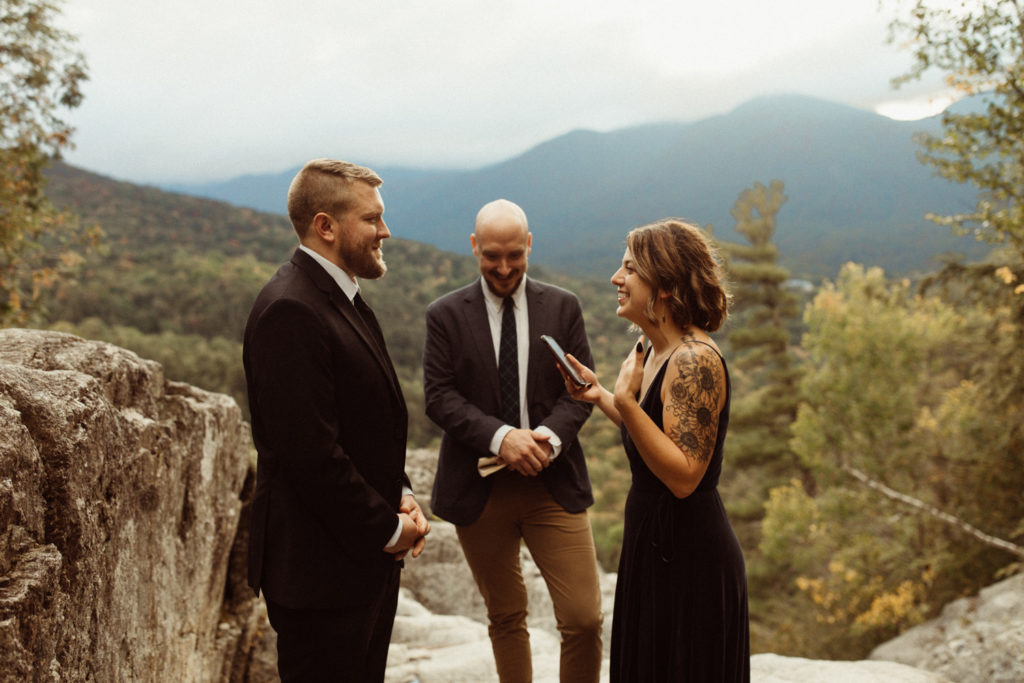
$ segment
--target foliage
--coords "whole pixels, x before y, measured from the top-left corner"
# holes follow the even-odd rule
[[[774,180],[767,187],[759,183],[741,192],[732,209],[737,233],[746,237],[748,244],[720,243],[727,257],[727,270],[734,300],[728,335],[733,396],[727,451],[729,467],[722,483],[723,497],[746,556],[751,605],[753,644],[756,650],[775,628],[771,598],[788,591],[786,566],[770,560],[757,550],[761,539],[761,527],[769,492],[797,475],[809,480],[790,447],[790,427],[796,416],[800,374],[791,339],[799,321],[800,299],[787,285],[790,271],[778,264],[778,249],[775,243],[778,213],[787,199],[782,181]]]
[[[61,119],[62,110],[77,107],[82,101],[81,83],[87,78],[83,57],[72,49],[75,38],[54,26],[57,3],[44,0],[0,0],[0,174],[0,325],[23,324],[38,305],[44,292],[80,262],[80,251],[94,245],[100,234],[97,229],[82,230],[74,218],[55,211],[44,193],[44,169],[51,159],[71,145],[71,127]]]
[[[780,606],[780,647],[808,656],[861,656],[877,643],[926,618],[947,601],[986,585],[1009,560],[1007,554],[977,543],[945,523],[908,512],[851,479],[841,468],[850,465],[877,480],[1005,538],[1020,535],[1024,504],[1018,493],[1024,486],[1024,453],[1005,451],[1005,421],[983,400],[990,312],[982,307],[955,306],[939,297],[915,294],[907,281],[888,283],[880,270],[848,265],[835,284],[825,284],[805,316],[809,329],[803,340],[810,366],[801,386],[803,399],[793,430],[793,449],[814,475],[818,491],[809,492],[799,480],[772,491],[764,523],[761,553],[788,566],[796,591]],[[1019,404],[1006,418],[1020,420]],[[807,611],[816,616],[813,623],[805,619]]]
[[[746,490],[747,500],[733,500],[730,512],[745,520],[760,520],[768,490],[785,482],[796,473],[795,460],[789,446],[789,427],[796,415],[798,385],[800,373],[792,348],[791,332],[800,316],[799,297],[786,287],[790,272],[778,264],[778,250],[774,242],[778,212],[787,199],[782,181],[774,181],[767,187],[758,183],[740,194],[732,210],[737,232],[747,238],[749,244],[722,243],[728,257],[727,268],[735,308],[729,328],[730,365],[734,380],[729,452],[731,461],[760,482]]]
[[[953,7],[917,0],[907,17],[891,23],[893,41],[904,37],[915,58],[911,71],[895,80],[898,85],[921,77],[930,68],[945,72],[947,83],[964,95],[983,95],[984,110],[959,113],[948,111],[942,117],[944,132],[940,135],[920,135],[923,146],[922,161],[934,167],[940,176],[959,183],[970,183],[980,191],[973,211],[946,216],[930,215],[930,219],[963,232],[972,231],[978,239],[1008,246],[1024,257],[1024,68],[1024,7],[1019,0],[966,0]]]

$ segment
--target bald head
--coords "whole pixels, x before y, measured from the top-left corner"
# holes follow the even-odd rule
[[[503,199],[498,199],[487,204],[478,211],[471,240],[473,251],[479,262],[481,274],[492,292],[502,297],[512,294],[518,287],[527,269],[532,240],[525,212],[513,202]]]
[[[486,204],[479,210],[475,221],[474,234],[479,235],[482,230],[509,230],[516,229],[525,238],[528,233],[528,221],[525,213],[517,204],[505,199],[497,199]]]

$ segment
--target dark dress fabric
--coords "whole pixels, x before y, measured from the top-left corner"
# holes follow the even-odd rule
[[[690,496],[678,500],[648,468],[623,425],[622,438],[632,471],[632,485],[625,505],[624,538],[617,579],[611,647],[610,683],[663,683],[671,681],[696,683],[749,682],[749,633],[745,565],[742,552],[717,490],[729,417],[730,391],[728,372],[723,358],[727,390],[713,455],[702,481]],[[640,407],[663,429],[661,389],[666,369],[663,364],[643,399]]]

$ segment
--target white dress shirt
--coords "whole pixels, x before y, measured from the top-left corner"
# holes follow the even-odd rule
[[[514,305],[518,356],[520,411],[520,423],[516,425],[503,425],[494,433],[489,448],[491,453],[496,456],[500,454],[500,446],[507,433],[515,428],[531,428],[526,397],[527,374],[530,346],[530,339],[526,291],[526,274],[511,296]],[[481,276],[480,283],[484,294],[490,331],[493,343],[496,363],[498,364],[504,300],[489,289],[485,280]],[[552,446],[551,460],[560,453],[562,445],[557,435],[547,427],[542,425],[533,430],[550,436],[548,443]]]

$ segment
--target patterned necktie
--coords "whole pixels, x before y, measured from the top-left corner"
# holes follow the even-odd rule
[[[514,303],[510,296],[504,299],[498,361],[499,381],[501,404],[501,417],[505,423],[515,427],[521,427],[519,387],[518,352]]]

